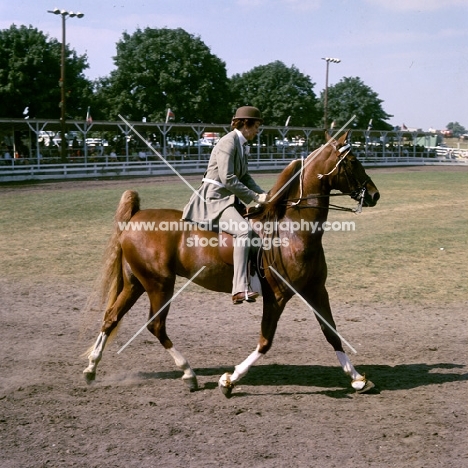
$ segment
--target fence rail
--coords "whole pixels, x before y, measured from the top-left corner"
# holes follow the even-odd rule
[[[171,175],[175,173],[163,161],[152,161],[136,162],[130,161],[128,162],[107,162],[56,164],[36,164],[7,166],[0,166],[0,182],[11,182],[15,181],[94,178],[104,178]],[[468,167],[468,159],[464,158],[451,159],[445,158],[434,158],[412,157],[370,157],[360,158],[364,166],[368,167],[389,166],[407,166],[424,165],[443,166],[443,165]],[[280,171],[295,158],[275,158],[251,160],[248,168],[253,172]],[[196,161],[170,161],[170,165],[179,173],[183,175],[196,174],[201,174],[206,170],[207,160],[198,160]]]

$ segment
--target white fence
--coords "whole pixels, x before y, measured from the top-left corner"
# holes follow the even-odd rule
[[[174,171],[166,164],[161,161],[144,161],[142,162],[110,162],[55,164],[37,164],[6,166],[0,166],[0,182],[24,181],[33,180],[49,180],[95,178],[106,178],[148,176],[173,175]],[[444,165],[468,167],[468,158],[455,158],[441,157],[429,158],[404,156],[396,157],[385,157],[361,157],[360,159],[365,167],[392,166],[405,166],[428,165],[440,166]],[[249,163],[249,169],[253,172],[281,171],[293,158],[277,158],[252,160]],[[170,161],[170,165],[174,170],[183,175],[194,174],[203,174],[207,166],[207,160],[198,160],[196,161]]]
[[[60,121],[12,119],[0,119],[0,141],[4,141],[5,152],[0,154],[0,182],[39,180],[145,176],[173,174],[172,169],[148,149],[149,145],[163,155],[177,172],[184,174],[202,174],[206,169],[208,158],[215,140],[205,141],[208,135],[220,136],[230,131],[230,126],[201,123],[180,123],[136,122],[128,123],[103,121],[90,124],[82,121],[68,121],[68,137],[75,136],[63,156],[59,147],[51,143],[50,138],[53,134],[57,145],[57,131],[61,128]],[[459,149],[466,144],[459,140],[457,149],[442,146],[442,136],[419,131],[399,130],[393,131],[352,129],[348,137],[353,146],[353,152],[366,166],[405,165],[466,165],[468,160],[468,149]],[[324,130],[319,128],[262,126],[256,140],[252,142],[249,165],[252,171],[278,171],[286,166],[291,160],[303,157],[324,143]],[[135,130],[145,138],[144,142],[134,136]],[[48,142],[43,136],[48,134]]]

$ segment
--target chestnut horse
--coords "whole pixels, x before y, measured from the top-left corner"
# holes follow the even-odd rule
[[[306,159],[293,161],[283,170],[269,194],[269,202],[252,224],[265,227],[267,222],[277,227],[272,231],[260,228],[259,237],[270,241],[261,258],[263,306],[260,337],[257,348],[243,362],[236,366],[233,374],[226,373],[219,379],[219,385],[224,394],[229,397],[234,387],[254,363],[270,349],[280,316],[290,298],[297,293],[315,313],[327,341],[331,344],[344,371],[351,379],[352,388],[361,393],[373,388],[373,383],[357,372],[345,353],[333,319],[326,287],[327,267],[322,245],[323,225],[326,221],[333,189],[360,201],[360,206],[374,206],[381,195],[352,152],[346,134],[336,141],[327,135],[327,143],[309,155]],[[109,242],[103,277],[103,291],[107,304],[100,333],[88,356],[89,364],[83,373],[88,382],[93,380],[107,340],[122,318],[146,290],[150,303],[148,329],[160,342],[183,372],[182,378],[192,391],[197,389],[197,378],[185,357],[175,348],[166,331],[166,320],[173,295],[176,276],[184,277],[209,290],[227,293],[231,292],[233,267],[221,259],[216,242],[218,233],[196,227],[186,230],[122,229],[122,223],[153,223],[155,227],[163,223],[174,226],[181,222],[181,212],[177,210],[159,209],[140,210],[138,193],[127,190],[122,196],[115,217],[114,232]],[[193,243],[195,236],[206,241]]]

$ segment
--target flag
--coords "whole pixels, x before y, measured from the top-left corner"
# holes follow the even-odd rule
[[[86,122],[87,124],[91,124],[93,122],[92,118],[90,114],[90,107],[88,107],[87,112],[86,118]]]
[[[170,119],[175,119],[175,115],[171,110],[169,107],[167,110],[166,118],[166,122],[165,120],[166,124]]]
[[[373,119],[369,119],[371,120],[369,121],[367,130],[370,131],[372,128],[372,123]]]
[[[403,123],[401,129],[404,130],[408,130],[407,126]]]
[[[291,117],[292,116],[288,116],[287,120],[286,121],[285,126],[286,128],[289,124]]]

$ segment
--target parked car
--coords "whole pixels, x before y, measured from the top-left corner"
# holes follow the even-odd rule
[[[108,146],[108,144],[107,140],[99,138],[86,138],[86,144],[88,147],[101,146]]]

